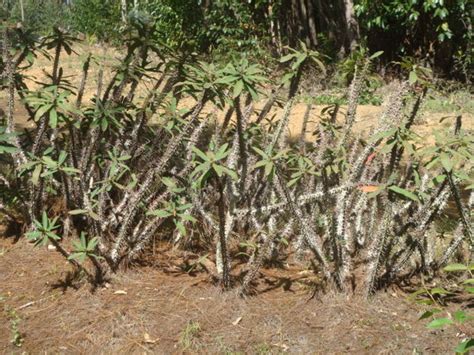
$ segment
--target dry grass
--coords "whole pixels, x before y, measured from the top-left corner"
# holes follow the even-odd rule
[[[33,246],[23,240],[13,245],[10,239],[1,238],[0,247],[4,251],[0,258],[0,282],[1,308],[10,307],[15,309],[20,319],[18,327],[25,342],[20,349],[9,343],[11,335],[10,320],[6,312],[0,312],[0,352],[5,353],[24,351],[28,353],[226,353],[316,353],[320,354],[339,353],[431,353],[435,354],[448,353],[456,344],[455,330],[433,331],[426,329],[424,322],[416,321],[421,308],[409,302],[400,290],[392,290],[377,295],[370,303],[354,298],[349,300],[340,295],[328,294],[310,300],[311,293],[301,277],[305,273],[280,269],[263,271],[258,297],[243,299],[231,292],[223,294],[208,282],[208,274],[200,273],[193,276],[177,271],[176,256],[163,254],[160,264],[168,262],[168,273],[149,267],[136,268],[120,275],[107,287],[91,291],[87,286],[75,281],[71,283],[65,282],[68,268],[61,257],[45,249],[33,251]]]

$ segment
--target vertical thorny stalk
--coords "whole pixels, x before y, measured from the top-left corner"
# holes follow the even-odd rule
[[[305,150],[306,140],[307,128],[309,119],[311,115],[311,110],[313,109],[313,105],[312,104],[308,104],[307,106],[303,117],[303,121],[298,143],[300,150]]]
[[[446,249],[442,256],[436,263],[436,267],[439,268],[447,264],[450,259],[459,247],[465,238],[464,227],[464,222],[459,222],[456,228],[453,233],[453,238],[450,244]],[[467,211],[471,211],[474,207],[474,191],[471,191],[469,199],[467,209]],[[470,242],[470,253],[472,253],[472,248],[474,244]]]
[[[12,140],[16,150],[12,155],[14,163],[14,169],[18,175],[22,165],[27,161],[25,153],[19,139],[15,134],[15,123],[14,119],[15,103],[15,74],[16,68],[11,53],[10,34],[7,26],[5,26],[2,37],[3,43],[2,52],[3,60],[5,67],[1,77],[6,78],[7,86],[7,101],[6,124],[5,133],[13,135]],[[35,208],[34,203],[27,203],[26,214],[23,210],[22,213],[25,217],[28,224],[32,223],[32,222],[35,217]],[[34,193],[33,185],[29,184],[27,188],[32,197]],[[0,205],[3,205],[0,199]]]
[[[221,279],[223,288],[226,289],[230,287],[230,266],[226,234],[226,213],[225,200],[224,185],[221,179],[217,177],[217,185],[219,194],[218,207],[219,231],[219,244],[218,242],[219,255],[222,261],[222,270]]]
[[[386,240],[387,235],[391,221],[390,216],[391,211],[387,208],[383,216],[382,217],[371,244],[369,247],[367,255],[369,261],[367,269],[367,273],[366,278],[364,289],[365,294],[368,295],[372,294],[376,290],[377,272],[380,266],[381,262],[380,258],[382,254]]]
[[[370,62],[366,61],[363,66],[360,70],[356,67],[353,80],[349,88],[348,97],[348,107],[346,117],[346,121],[344,126],[344,130],[339,142],[338,146],[343,147],[352,130],[356,117],[358,102],[359,98],[369,66]]]
[[[347,190],[340,193],[337,197],[335,223],[335,241],[337,257],[336,270],[337,274],[336,279],[341,289],[345,290],[351,268],[351,259],[349,249],[351,242],[348,237],[347,222],[345,212],[347,208],[347,198],[348,192]]]
[[[260,268],[262,267],[266,257],[276,236],[276,232],[272,234],[268,235],[263,234],[264,241],[260,247],[254,251],[253,260],[249,261],[248,269],[247,273],[244,278],[239,292],[242,296],[248,294],[251,282],[254,280],[257,275]]]
[[[2,75],[6,80],[7,84],[7,101],[6,124],[6,132],[12,135],[15,131],[14,115],[15,107],[15,68],[13,59],[11,53],[9,33],[7,26],[3,33],[3,60],[5,64],[4,74],[3,72]],[[26,162],[26,157],[18,137],[13,136],[13,143],[17,150],[14,155],[16,169],[19,169],[20,165]]]
[[[285,200],[292,213],[298,221],[305,241],[319,262],[321,266],[324,275],[330,282],[332,279],[329,270],[329,266],[315,232],[308,221],[304,216],[300,208],[293,200],[288,189],[282,180],[281,175],[277,173],[274,182],[276,190],[282,199]]]
[[[471,246],[474,245],[474,236],[472,231],[472,227],[468,210],[465,207],[462,201],[458,186],[456,184],[451,171],[446,171],[445,169],[445,173],[448,179],[449,186],[457,208],[462,226],[463,227],[463,231]]]

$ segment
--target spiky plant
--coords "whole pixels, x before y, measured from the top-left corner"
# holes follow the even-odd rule
[[[215,276],[227,290],[242,276],[241,295],[251,292],[261,269],[270,261],[296,252],[298,262],[309,264],[328,286],[342,292],[368,295],[398,279],[422,273],[433,275],[464,245],[472,246],[472,197],[468,203],[463,197],[463,190],[472,187],[473,133],[463,130],[458,117],[454,132],[439,132],[434,146],[426,146],[412,130],[426,92],[423,82],[403,81],[395,83],[380,117],[368,134],[357,131],[357,103],[370,69],[371,57],[358,61],[347,96],[349,101],[346,120],[338,120],[339,107],[327,108],[328,117],[319,122],[313,139],[307,140],[307,123],[314,118],[310,105],[305,112],[303,129],[296,144],[288,138],[288,126],[293,107],[299,100],[298,91],[304,68],[313,60],[324,71],[320,55],[303,47],[281,60],[291,66],[289,74],[275,85],[262,109],[258,112],[259,102],[269,84],[262,67],[243,59],[223,67],[204,63],[186,63],[186,55],[176,55],[157,45],[151,23],[137,21],[126,31],[124,56],[109,82],[104,82],[103,68],[98,57],[86,56],[78,89],[68,81],[61,59],[64,54],[73,55],[74,39],[59,28],[41,42],[31,42],[21,29],[3,28],[2,86],[7,90],[8,104],[0,132],[0,209],[14,219],[20,214],[32,242],[51,243],[73,266],[82,270],[91,282],[101,282],[123,267],[140,259],[158,238],[183,248],[200,245],[215,263]],[[459,225],[450,239],[438,241],[446,247],[439,251],[435,226],[451,200],[455,204]],[[31,88],[23,73],[35,55],[47,55],[53,63],[48,75],[36,89]],[[15,131],[14,106],[20,98],[34,126],[22,134]],[[84,94],[93,67],[99,65],[96,95],[89,101]],[[283,99],[283,108],[272,121],[272,111],[285,87],[285,80],[289,85],[287,99]],[[13,30],[21,33],[13,38],[26,41],[23,45],[11,46]],[[236,260],[245,260],[242,275],[236,275]],[[185,108],[185,97],[195,101]]]

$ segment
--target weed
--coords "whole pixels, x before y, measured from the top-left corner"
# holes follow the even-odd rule
[[[21,320],[20,316],[18,314],[15,309],[8,306],[5,306],[5,311],[10,322],[11,339],[10,342],[17,347],[21,347],[22,346],[24,341],[24,337],[22,333],[20,332],[19,328]]]
[[[184,350],[195,349],[199,347],[199,337],[202,330],[199,322],[195,321],[190,321],[185,327],[181,333],[179,343]]]
[[[474,114],[474,105],[473,100],[472,93],[465,91],[461,90],[448,93],[444,93],[440,91],[435,91],[428,97],[424,106],[427,111],[434,112],[451,113],[455,112],[462,113]]]
[[[255,346],[255,353],[259,355],[264,355],[271,354],[272,352],[272,348],[269,344],[265,343],[262,343]]]
[[[464,324],[473,324],[474,320],[474,316],[466,309],[459,309],[454,312],[450,312],[443,307],[446,297],[454,292],[449,291],[442,287],[437,287],[429,288],[425,286],[412,295],[419,303],[427,305],[431,307],[420,316],[419,320],[432,319],[427,325],[427,329],[439,329],[449,327],[454,327],[459,330],[459,334],[463,334],[463,340],[457,346],[455,350],[455,354],[468,354],[474,347],[474,339],[471,334],[464,334]],[[473,279],[474,264],[467,265],[459,264],[450,264],[445,267],[444,271],[452,273],[463,273],[465,277],[461,279],[456,291],[464,293],[471,296],[474,294],[474,277]]]
[[[221,354],[230,355],[243,355],[243,352],[238,352],[233,350],[233,348],[227,345],[224,340],[224,337],[220,336],[215,339],[215,342]]]

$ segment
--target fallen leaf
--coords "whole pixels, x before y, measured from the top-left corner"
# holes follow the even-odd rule
[[[242,319],[242,317],[238,317],[233,323],[232,321],[232,325],[236,326]]]
[[[376,154],[375,152],[371,154],[370,154],[367,159],[366,161],[366,165],[367,165],[375,158]]]
[[[148,333],[144,333],[144,342],[148,344],[154,344],[159,341],[159,338],[153,339],[151,337]]]
[[[118,290],[114,292],[114,294],[119,295],[125,295],[128,293],[124,290]]]
[[[275,344],[271,344],[276,347],[282,348],[284,352],[287,352],[289,350],[289,346],[285,344],[281,343],[277,343]]]
[[[364,186],[359,186],[358,188],[360,191],[368,193],[377,191],[379,188],[379,186],[377,185],[366,185]]]

